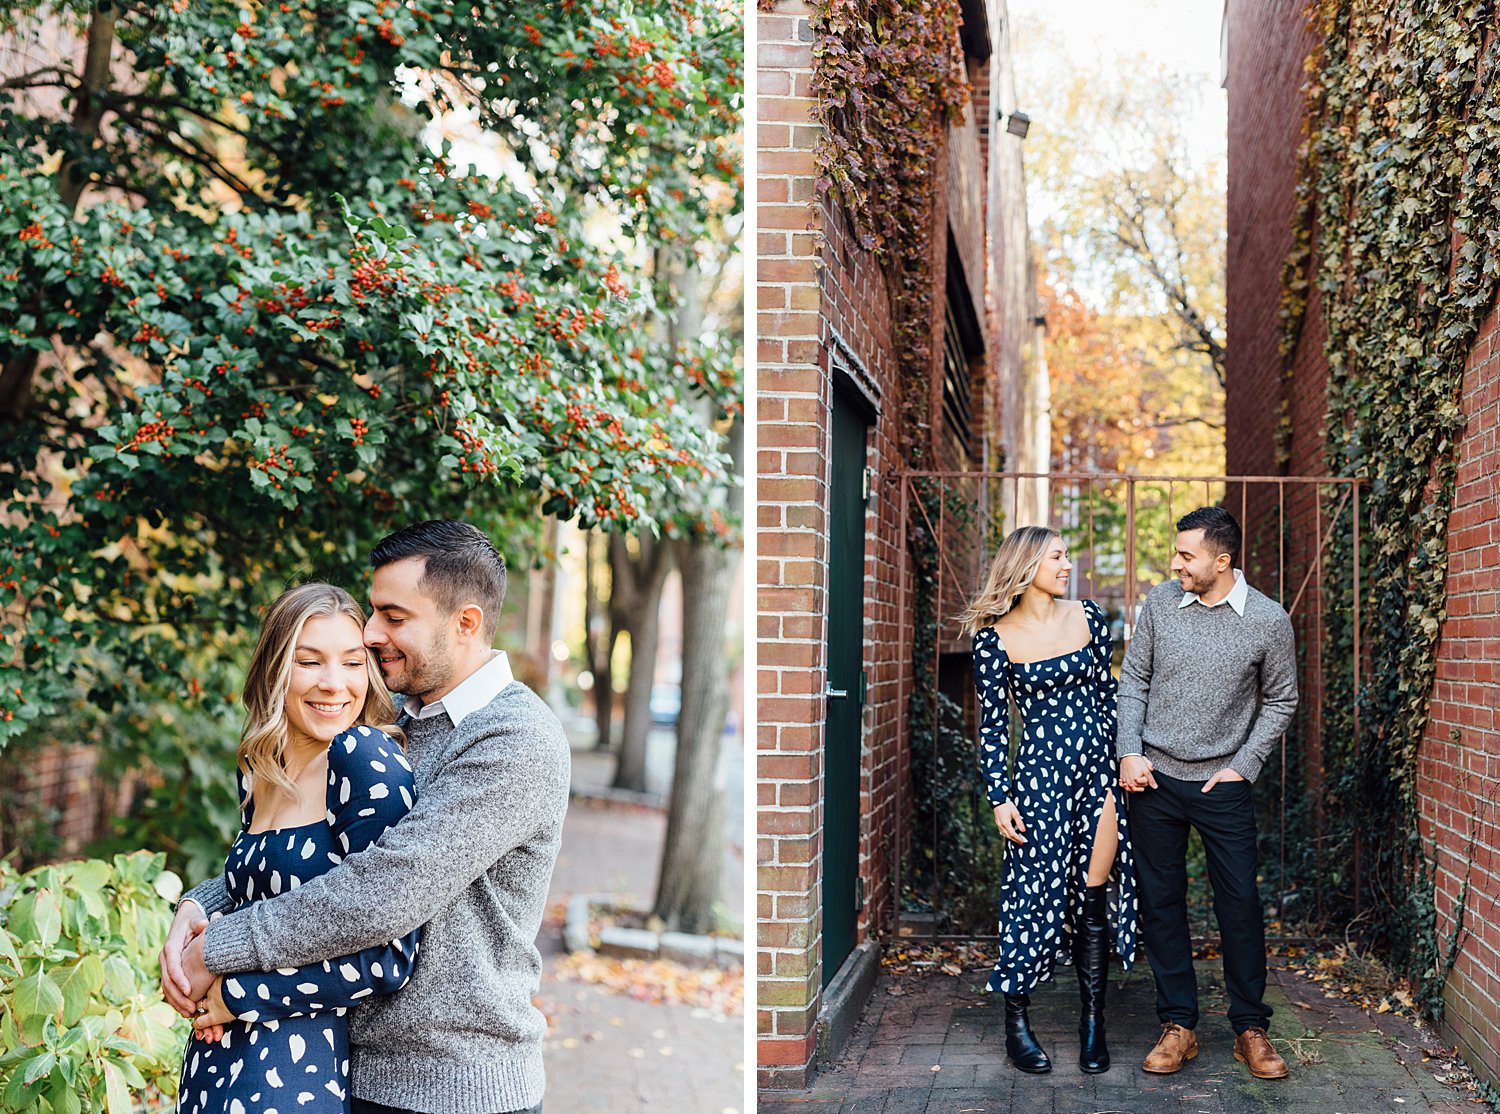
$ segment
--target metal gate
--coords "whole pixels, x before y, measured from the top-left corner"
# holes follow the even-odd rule
[[[1356,694],[1361,680],[1360,544],[1362,480],[1347,477],[1163,476],[1119,473],[909,472],[900,477],[899,496],[904,538],[898,571],[902,669],[898,702],[905,763],[898,794],[895,881],[900,935],[933,939],[992,937],[1002,851],[978,769],[976,711],[968,645],[954,619],[977,589],[1002,536],[1021,524],[1050,524],[1068,539],[1074,563],[1070,593],[1099,602],[1111,620],[1117,668],[1144,594],[1168,576],[1176,519],[1197,506],[1220,504],[1238,516],[1245,534],[1239,563],[1251,585],[1282,604],[1291,616],[1299,645],[1299,710],[1255,790],[1260,825],[1262,897],[1275,914],[1268,936],[1291,939],[1290,924],[1313,925],[1321,919],[1322,891],[1301,886],[1297,877],[1322,878],[1323,834],[1322,704],[1327,627],[1323,587],[1333,575],[1353,577],[1352,607],[1340,619],[1353,634],[1352,649],[1334,664],[1350,671]],[[1198,903],[1194,931],[1206,930],[1207,904]],[[1289,838],[1296,859],[1312,869],[1288,871]],[[1324,560],[1336,552],[1345,555],[1336,568]],[[1189,898],[1202,895],[1206,886],[1194,885]],[[1358,877],[1357,835],[1353,869]]]

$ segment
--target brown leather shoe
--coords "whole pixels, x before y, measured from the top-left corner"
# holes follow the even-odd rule
[[[1173,1023],[1163,1023],[1161,1035],[1152,1051],[1148,1055],[1142,1065],[1145,1071],[1160,1074],[1170,1074],[1179,1071],[1185,1061],[1196,1057],[1198,1050],[1194,1031]]]
[[[1282,1079],[1288,1075],[1288,1065],[1272,1046],[1264,1028],[1252,1027],[1236,1036],[1234,1051],[1235,1059],[1246,1064],[1252,1076],[1262,1079]]]

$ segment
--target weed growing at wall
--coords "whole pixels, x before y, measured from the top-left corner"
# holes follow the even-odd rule
[[[1369,479],[1362,547],[1366,669],[1356,703],[1348,664],[1353,654],[1352,581],[1327,584],[1326,759],[1330,772],[1328,816],[1347,846],[1360,842],[1359,868],[1332,879],[1346,899],[1357,884],[1368,902],[1390,910],[1369,929],[1420,982],[1420,998],[1435,1013],[1453,951],[1437,941],[1432,866],[1418,834],[1415,778],[1445,612],[1446,532],[1454,495],[1463,372],[1479,328],[1495,299],[1500,264],[1500,84],[1493,77],[1500,57],[1493,7],[1476,1],[1450,6],[1355,4],[1348,0],[1317,0],[1310,13],[1320,37],[1305,89],[1307,128],[1292,251],[1287,261],[1283,297],[1283,354],[1294,352],[1311,291],[1322,300],[1328,380],[1326,451],[1328,471]],[[1325,567],[1348,569],[1351,538],[1346,531]]]

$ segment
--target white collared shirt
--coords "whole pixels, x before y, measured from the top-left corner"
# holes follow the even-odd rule
[[[488,705],[514,678],[504,651],[494,650],[489,660],[442,698],[425,704],[411,716],[414,720],[422,720],[446,713],[455,729],[466,716]]]
[[[1207,607],[1215,607],[1227,602],[1239,616],[1243,616],[1248,596],[1248,585],[1240,569],[1234,569],[1234,585],[1226,596],[1215,604],[1203,604]],[[1203,602],[1197,593],[1185,592],[1179,603],[1179,608],[1187,607],[1194,602]]]

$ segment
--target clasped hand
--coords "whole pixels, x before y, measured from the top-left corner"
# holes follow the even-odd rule
[[[207,969],[203,959],[203,934],[211,919],[218,919],[222,914],[216,913],[208,920],[184,905],[177,913],[159,955],[163,998],[181,1015],[191,1019],[196,1037],[214,1042],[222,1038],[224,1024],[236,1017],[228,1008],[222,997],[222,980]]]
[[[1120,762],[1120,787],[1130,793],[1139,793],[1148,788],[1154,789],[1158,788],[1154,775],[1154,764],[1142,754],[1131,754],[1123,757]]]

